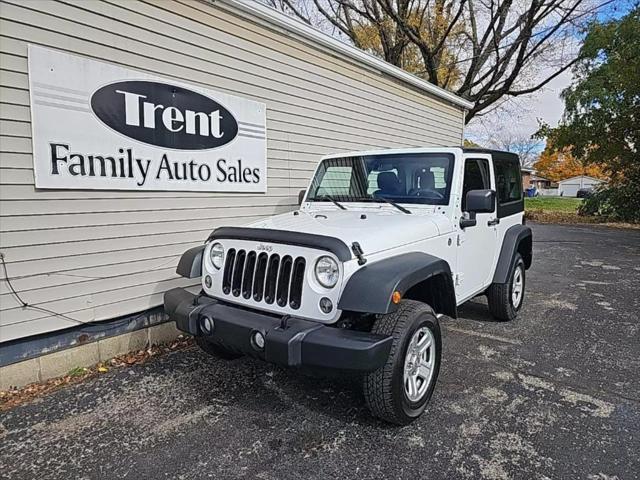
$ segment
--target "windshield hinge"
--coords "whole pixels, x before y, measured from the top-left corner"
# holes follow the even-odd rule
[[[367,259],[363,257],[363,251],[359,243],[357,242],[353,242],[351,248],[353,253],[356,257],[358,260],[358,264],[361,266],[367,263]]]

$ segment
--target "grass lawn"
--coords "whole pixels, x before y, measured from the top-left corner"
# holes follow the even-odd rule
[[[612,222],[605,217],[597,216],[582,216],[577,214],[577,209],[583,201],[582,199],[567,197],[546,197],[540,196],[531,198],[525,197],[525,219],[535,222],[542,223],[571,224],[605,224],[612,227],[629,228],[640,228],[640,224],[631,224],[619,222]]]
[[[566,197],[546,197],[538,196],[540,197],[525,198],[525,210],[533,210],[547,212],[570,213],[576,213],[578,206],[582,203],[582,199]]]

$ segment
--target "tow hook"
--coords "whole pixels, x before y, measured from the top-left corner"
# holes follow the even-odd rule
[[[367,263],[367,259],[363,257],[363,251],[359,243],[357,242],[353,242],[351,248],[353,253],[356,257],[358,260],[358,264],[361,266]]]

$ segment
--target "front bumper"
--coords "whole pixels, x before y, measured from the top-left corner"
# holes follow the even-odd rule
[[[181,288],[176,288],[164,293],[164,307],[171,320],[175,321],[178,329],[196,336],[203,336],[209,341],[220,345],[230,350],[256,357],[268,362],[286,366],[303,367],[312,367],[363,372],[376,370],[385,364],[391,348],[392,338],[384,335],[336,328],[300,318],[290,317],[284,323],[281,317],[241,308],[227,304],[206,296],[192,294]],[[210,335],[206,335],[201,327],[201,321],[205,316],[213,320],[214,328]],[[253,340],[255,332],[260,332],[264,336],[265,342],[263,349],[258,348]]]

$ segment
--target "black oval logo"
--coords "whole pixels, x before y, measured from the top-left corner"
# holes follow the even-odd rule
[[[183,150],[202,150],[220,147],[232,141],[238,133],[238,124],[232,114],[225,108],[209,97],[180,87],[152,81],[124,81],[107,85],[97,90],[91,97],[91,108],[96,115],[105,125],[118,132],[135,140],[159,147]]]

